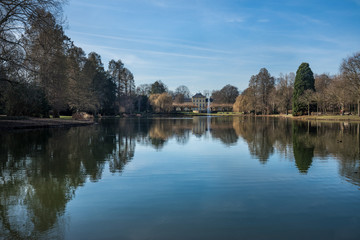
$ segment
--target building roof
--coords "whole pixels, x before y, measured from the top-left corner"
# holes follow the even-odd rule
[[[196,93],[192,98],[205,98],[205,96],[200,93]]]

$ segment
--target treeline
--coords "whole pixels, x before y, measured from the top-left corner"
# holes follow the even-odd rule
[[[340,69],[340,73],[336,75],[322,74],[318,75],[314,75],[308,63],[302,63],[299,67],[296,73],[282,74],[278,78],[272,77],[266,68],[262,68],[257,75],[253,75],[249,82],[249,86],[237,97],[232,110],[239,112],[251,113],[264,115],[269,114],[283,113],[287,114],[291,110],[293,115],[297,115],[310,114],[311,112],[324,113],[339,113],[341,114],[355,112],[360,113],[360,52],[343,60]]]
[[[53,0],[34,0],[30,1],[1,1],[0,6],[1,11],[0,32],[1,49],[0,68],[0,112],[9,115],[48,116],[51,111],[54,117],[58,117],[60,112],[69,112],[85,111],[95,114],[115,114],[123,108],[128,108],[128,104],[135,92],[134,77],[130,70],[125,67],[121,60],[110,60],[107,72],[105,70],[99,54],[92,52],[87,55],[80,47],[75,46],[69,37],[65,35],[59,14],[62,2]]]
[[[168,112],[175,111],[174,103],[185,104],[188,109],[194,107],[191,102],[191,95],[187,86],[182,85],[171,92],[164,83],[159,80],[151,84],[143,84],[136,87],[134,76],[121,60],[111,60],[106,71],[99,54],[92,52],[87,55],[80,47],[75,46],[69,37],[65,35],[62,24],[61,15],[62,0],[37,0],[21,1],[5,0],[0,2],[0,114],[48,117],[50,113],[55,117],[59,117],[60,113],[69,115],[75,112],[85,112],[104,115],[116,115],[120,113],[151,112]],[[249,85],[240,95],[236,86],[226,85],[220,90],[214,90],[211,94],[211,104],[212,110],[230,111],[260,114],[287,113],[291,110],[294,115],[308,114],[312,111],[321,112],[353,112],[357,109],[360,114],[360,52],[343,60],[340,69],[340,73],[334,76],[328,74],[314,75],[307,63],[303,63],[296,73],[282,74],[277,78],[271,76],[267,69],[263,68],[255,75],[250,78]],[[205,96],[209,96],[211,92],[205,92]]]
[[[0,114],[16,116],[28,116],[49,117],[50,114],[57,118],[61,114],[69,115],[75,112],[85,112],[104,115],[116,115],[120,113],[148,112],[152,111],[159,112],[168,112],[173,110],[173,102],[181,103],[190,98],[190,90],[185,86],[181,85],[174,91],[169,91],[166,85],[160,81],[156,81],[152,84],[143,84],[136,88],[134,77],[130,70],[126,68],[121,60],[111,60],[108,64],[108,70],[105,69],[99,54],[92,52],[87,55],[80,47],[76,46],[64,32],[61,19],[61,8],[64,1],[56,0],[41,0],[18,1],[6,0],[0,2],[0,41],[1,45],[0,66]]]

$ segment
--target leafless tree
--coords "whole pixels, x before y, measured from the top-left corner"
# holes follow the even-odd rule
[[[353,92],[357,98],[358,106],[358,114],[360,117],[360,52],[354,54],[354,55],[343,60],[342,65],[341,63],[340,70],[342,75],[345,80],[347,80],[350,85]]]

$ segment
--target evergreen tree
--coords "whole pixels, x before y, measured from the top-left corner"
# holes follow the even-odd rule
[[[302,96],[305,91],[309,89],[315,91],[315,89],[314,85],[315,81],[313,73],[308,63],[302,63],[299,67],[296,73],[295,81],[294,85],[293,102],[293,106],[292,111],[293,109],[293,115],[302,115],[306,107],[301,101],[300,97]]]

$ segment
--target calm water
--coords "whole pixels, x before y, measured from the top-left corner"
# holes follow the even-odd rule
[[[51,129],[0,133],[0,239],[360,239],[360,130],[358,124],[322,124],[298,122],[288,120],[259,118],[217,118],[195,117],[191,119],[138,119],[104,120],[93,126],[65,129]]]

